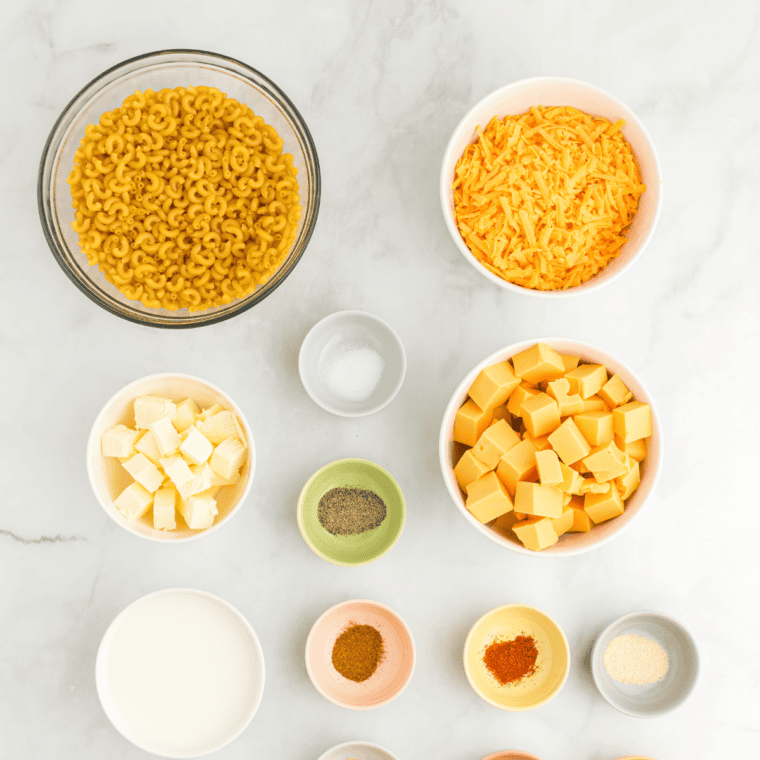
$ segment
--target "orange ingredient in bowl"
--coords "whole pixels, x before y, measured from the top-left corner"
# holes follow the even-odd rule
[[[483,656],[483,661],[489,672],[501,685],[505,685],[518,682],[531,675],[535,672],[538,653],[533,637],[520,635],[511,640],[494,642],[487,647]]]

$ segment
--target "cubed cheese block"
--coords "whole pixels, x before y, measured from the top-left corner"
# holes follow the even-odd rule
[[[135,445],[142,434],[138,431],[134,431],[122,424],[118,424],[106,431],[101,436],[101,451],[104,456],[118,457],[121,458],[130,457],[134,453]]]
[[[170,417],[166,416],[150,424],[150,431],[153,435],[157,447],[162,457],[167,457],[177,452],[181,442],[179,434],[174,427]]]
[[[625,385],[620,377],[615,374],[606,382],[598,392],[598,394],[611,409],[626,403],[634,396]]]
[[[564,479],[559,460],[556,453],[550,449],[536,452],[535,457],[540,483],[544,485],[558,486],[563,483]]]
[[[594,525],[582,506],[576,505],[573,502],[570,506],[573,517],[573,521],[571,527],[567,530],[570,532],[589,532]]]
[[[123,462],[123,466],[137,482],[141,484],[148,492],[155,493],[161,486],[165,477],[156,466],[147,457],[140,453],[135,454],[135,455]]]
[[[611,519],[618,516],[624,512],[624,504],[616,485],[613,481],[610,490],[606,493],[599,494],[593,493],[585,493],[584,508],[587,514],[595,524]]]
[[[487,523],[513,509],[512,501],[504,486],[494,472],[489,472],[467,486],[466,508],[482,523]]]
[[[517,521],[518,523],[518,517],[514,510],[510,510],[496,518],[491,525],[492,529],[505,538],[509,539],[513,538],[512,528]]]
[[[137,442],[135,446],[136,451],[142,454],[155,464],[157,464],[162,456],[155,441],[154,437],[150,430],[146,430]]]
[[[200,422],[199,427],[200,431],[212,444],[216,445],[230,438],[238,439],[241,443],[245,442],[245,436],[235,414],[229,410],[224,410],[215,414]]]
[[[628,459],[627,455],[618,449],[615,443],[611,441],[601,446],[594,447],[588,455],[583,459],[583,463],[594,475],[597,481],[602,482],[611,480],[624,474],[630,469],[627,463]]]
[[[553,545],[557,542],[558,538],[553,528],[551,519],[543,517],[530,517],[528,519],[515,523],[512,529],[515,534],[525,547],[534,551],[539,551]]]
[[[501,420],[506,420],[508,423],[511,419],[511,415],[507,408],[507,404],[503,404],[493,409],[493,419],[491,425]]]
[[[114,505],[125,518],[129,520],[136,520],[143,516],[150,508],[154,499],[153,495],[139,483],[135,481],[130,484],[114,501]]]
[[[599,494],[608,493],[611,487],[610,482],[604,482],[597,480],[594,476],[584,477],[581,486],[581,494],[592,493]]]
[[[629,458],[630,468],[627,473],[615,480],[617,486],[622,500],[627,500],[638,487],[640,483],[640,470],[639,463],[635,460]]]
[[[533,516],[540,516],[554,518],[562,515],[563,495],[560,490],[552,486],[547,486],[532,482],[518,481],[516,485],[514,507],[516,511]]]
[[[557,487],[566,494],[577,495],[581,494],[581,489],[583,482],[583,476],[575,470],[560,462],[560,468],[563,478],[561,483]]]
[[[591,446],[598,446],[613,442],[613,416],[611,412],[599,411],[583,412],[574,416],[575,423],[585,438]]]
[[[613,423],[615,435],[627,443],[646,438],[652,435],[651,405],[637,401],[632,401],[613,409]]]
[[[507,404],[507,409],[511,415],[518,417],[522,416],[522,408],[525,401],[533,396],[537,395],[540,391],[522,382],[512,393]]]
[[[584,403],[582,398],[578,395],[571,392],[569,383],[564,377],[547,383],[547,394],[555,400],[559,409],[560,416],[564,417],[577,414],[583,410]]]
[[[466,491],[467,486],[487,473],[491,468],[474,456],[472,449],[468,449],[461,457],[454,468],[454,474],[461,489]]]
[[[210,464],[211,470],[215,473],[226,479],[232,478],[235,472],[239,471],[245,461],[246,455],[246,447],[240,439],[232,437],[221,442],[214,450],[210,459]]]
[[[468,399],[458,410],[455,416],[453,431],[453,440],[471,447],[475,445],[492,420],[494,412],[481,410],[473,400]]]
[[[611,408],[599,395],[595,395],[583,400],[583,406],[582,413],[597,411],[611,412]]]
[[[525,480],[532,474],[536,472],[536,461],[535,457],[536,449],[532,442],[528,440],[523,440],[502,457],[497,467],[497,475],[502,481],[511,495],[515,495],[516,485],[520,480]]]
[[[199,529],[206,529],[213,525],[215,515],[218,514],[216,503],[213,497],[207,494],[197,494],[185,500],[180,499],[178,508],[189,528],[194,530]]]
[[[549,442],[560,458],[567,465],[571,465],[589,454],[591,447],[582,434],[571,417],[568,417],[556,430],[549,435]]]
[[[560,354],[566,373],[575,369],[578,365],[580,360],[578,356]]]
[[[645,458],[647,453],[647,448],[646,439],[641,439],[627,443],[623,441],[619,436],[614,436],[614,442],[619,449],[638,462],[642,462]]]
[[[173,419],[176,413],[176,406],[170,399],[156,396],[145,396],[135,399],[134,404],[135,424],[137,429],[149,429],[152,424],[165,417]]]
[[[192,480],[194,476],[187,463],[178,453],[169,457],[161,458],[160,464],[166,474],[175,487],[179,490]]]
[[[584,364],[564,375],[570,384],[570,393],[580,395],[582,399],[586,399],[598,393],[607,381],[607,373],[606,369],[603,365],[595,364]]]
[[[526,429],[521,436],[525,440],[530,440],[533,444],[537,451],[543,451],[551,448],[551,445],[548,440],[548,436],[532,437]]]
[[[186,434],[179,448],[181,454],[190,464],[201,465],[207,462],[213,451],[213,445],[196,427],[191,427],[187,429]]]
[[[511,365],[507,360],[488,367],[481,371],[469,389],[469,395],[479,408],[485,411],[489,411],[500,405],[504,404],[514,389],[519,385],[520,381],[515,375]]]
[[[547,435],[560,426],[560,412],[556,401],[545,393],[540,392],[534,395],[524,401],[522,405],[522,418],[529,434],[534,438]]]
[[[515,374],[520,378],[532,383],[557,379],[565,374],[565,366],[561,356],[552,348],[545,344],[539,343],[534,346],[513,356],[512,361]]]
[[[172,530],[176,529],[176,522],[175,509],[177,493],[173,488],[162,488],[155,493],[153,505],[153,512],[154,528],[158,530]]]
[[[568,506],[563,508],[562,514],[558,517],[551,519],[553,529],[556,535],[560,537],[569,531],[572,527],[574,520],[572,508]]]
[[[498,464],[499,459],[520,442],[520,437],[505,420],[500,420],[488,427],[482,434],[472,450],[474,455],[491,469],[495,469]]]
[[[176,405],[176,411],[173,423],[178,432],[184,432],[194,425],[201,410],[193,399],[187,398]]]

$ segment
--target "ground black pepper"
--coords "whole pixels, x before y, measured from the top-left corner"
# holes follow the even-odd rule
[[[354,488],[333,488],[323,495],[318,506],[318,519],[320,523],[327,531],[336,536],[355,535],[378,527],[386,517],[387,511],[386,506],[382,499],[373,491]]]

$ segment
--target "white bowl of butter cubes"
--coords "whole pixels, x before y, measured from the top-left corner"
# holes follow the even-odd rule
[[[137,380],[123,388],[108,401],[95,420],[87,445],[87,469],[93,492],[108,515],[129,532],[147,539],[162,541],[186,541],[205,535],[229,520],[246,498],[252,484],[255,462],[253,436],[243,414],[230,398],[214,385],[195,377],[179,374],[158,374]]]

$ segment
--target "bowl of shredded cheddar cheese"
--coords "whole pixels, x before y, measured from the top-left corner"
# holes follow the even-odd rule
[[[239,61],[214,53],[190,50],[166,50],[139,56],[116,65],[87,84],[65,108],[51,132],[42,155],[38,183],[38,203],[43,230],[54,257],[74,284],[100,307],[132,322],[166,328],[194,327],[221,321],[247,310],[275,290],[298,263],[312,235],[320,203],[320,172],[316,149],[305,121],[284,92],[266,76]]]
[[[618,276],[638,258],[653,234],[661,206],[661,173],[655,149],[643,125],[629,108],[598,87],[567,78],[543,77],[516,82],[493,92],[476,104],[460,122],[449,141],[442,164],[440,190],[443,213],[449,233],[466,260],[488,279],[505,289],[539,297],[558,297],[590,292]]]

